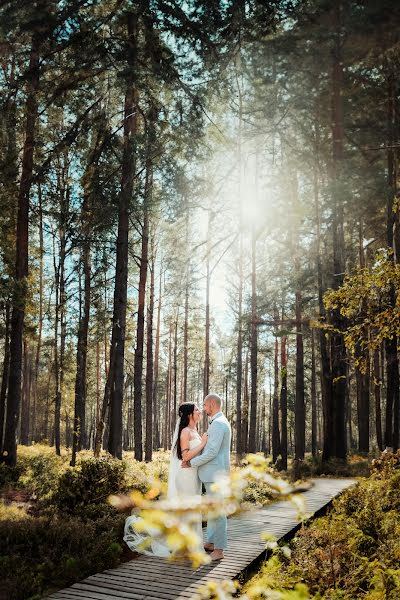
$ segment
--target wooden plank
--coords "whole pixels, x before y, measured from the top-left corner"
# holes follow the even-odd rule
[[[128,600],[143,600],[145,594],[130,593],[130,592],[123,590],[118,590],[118,594],[113,593],[112,589],[106,587],[94,586],[88,583],[86,583],[86,580],[72,585],[70,589],[80,590],[84,592],[88,595],[92,592],[97,593],[102,593],[105,595],[112,597],[124,598]]]
[[[74,590],[74,594],[72,596],[72,589],[70,593],[66,596],[60,593],[60,594],[53,597],[59,600],[86,600],[84,599],[91,600],[115,600],[120,596],[114,596],[116,595],[111,596],[107,593],[98,593],[86,590]],[[144,600],[144,596],[141,596],[141,599]]]
[[[188,561],[178,562],[169,562],[164,559],[139,555],[129,562],[89,577],[83,581],[63,590],[52,594],[47,598],[55,600],[171,600],[192,598],[197,588],[210,580],[239,577],[252,562],[262,559],[266,552],[264,542],[260,539],[261,532],[266,531],[273,534],[279,540],[298,528],[297,509],[288,501],[277,501],[264,508],[258,508],[253,511],[246,511],[234,516],[228,520],[228,548],[222,561],[217,561],[194,570]],[[328,504],[336,495],[354,484],[354,479],[324,479],[313,480],[313,486],[302,494],[307,512],[316,513]],[[207,531],[203,530],[204,541]]]
[[[140,570],[136,569],[122,569],[117,572],[123,575],[134,575],[139,574],[143,576],[151,577],[152,576],[157,577],[162,576],[165,574],[171,574],[172,577],[181,577],[185,579],[196,579],[198,575],[197,571],[191,573],[186,570],[182,569],[170,568],[163,568],[160,566],[155,566],[152,570],[146,565],[144,569]]]
[[[164,598],[167,593],[169,597],[174,597],[174,590],[178,589],[183,590],[189,585],[185,581],[175,580],[174,585],[168,586],[165,580],[153,580],[151,581],[138,577],[134,579],[120,578],[117,573],[115,577],[100,574],[98,575],[92,576],[85,581],[91,582],[91,584],[118,590],[130,590],[135,593],[141,592],[145,586],[146,592],[156,593],[164,592],[162,595]],[[168,590],[172,590],[171,594]]]
[[[68,590],[68,597],[61,593],[54,597],[58,600],[82,600],[86,599],[91,600],[116,600],[117,596],[110,596],[107,592],[106,594],[93,592],[86,590],[72,590],[72,588]],[[144,600],[144,596],[140,597]]]

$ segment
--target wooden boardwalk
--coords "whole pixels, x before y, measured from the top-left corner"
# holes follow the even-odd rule
[[[291,537],[299,527],[297,520],[295,507],[288,501],[279,501],[265,508],[256,509],[228,519],[228,548],[222,561],[212,563],[193,571],[189,563],[167,563],[164,559],[149,557],[142,555],[113,569],[91,576],[82,581],[48,596],[51,600],[167,600],[188,599],[192,597],[199,586],[210,580],[241,579],[259,563],[266,555],[265,544],[260,538],[261,532],[267,532],[275,535],[278,540]],[[327,506],[333,498],[356,482],[351,479],[327,479],[312,479],[314,485],[303,494],[306,504],[306,511],[315,515]]]

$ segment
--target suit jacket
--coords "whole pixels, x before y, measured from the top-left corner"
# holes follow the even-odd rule
[[[203,453],[191,459],[190,464],[194,467],[198,467],[198,476],[202,482],[213,482],[217,480],[217,475],[221,473],[226,474],[230,471],[230,466],[231,426],[223,413],[219,412],[214,417],[208,429],[208,441]]]

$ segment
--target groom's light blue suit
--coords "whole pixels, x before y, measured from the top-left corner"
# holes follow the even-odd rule
[[[207,444],[203,453],[191,459],[190,464],[194,467],[198,467],[198,476],[205,486],[207,494],[213,495],[211,488],[212,483],[216,482],[219,474],[225,475],[229,473],[230,465],[231,426],[222,412],[218,412],[211,420],[208,432],[208,439]],[[227,545],[227,520],[226,516],[222,516],[215,519],[209,519],[207,523],[207,539],[209,543],[213,543],[216,549],[226,549]]]

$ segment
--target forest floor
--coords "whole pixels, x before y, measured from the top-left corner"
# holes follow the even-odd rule
[[[144,492],[150,489],[152,479],[167,480],[169,452],[156,452],[151,463],[138,463],[131,452],[124,453],[123,461],[114,460],[107,454],[96,460],[90,451],[81,452],[76,468],[69,468],[70,452],[63,448],[60,456],[56,456],[54,448],[43,445],[34,445],[29,447],[19,447],[18,465],[12,469],[0,464],[0,569],[4,575],[0,584],[0,600],[37,600],[49,591],[69,585],[89,575],[112,567],[135,556],[122,541],[125,515],[118,512],[106,502],[111,493],[121,493],[134,489]],[[271,490],[264,484],[252,481],[245,490],[244,504],[266,506],[272,499]],[[308,458],[302,466],[301,477],[338,475],[337,465],[322,468],[318,461]],[[353,457],[339,475],[355,477],[364,474],[369,462],[365,457]]]
[[[304,599],[313,600],[400,600],[400,452],[394,455],[389,453],[372,462],[370,476],[359,480],[359,485],[351,488],[334,501],[327,515],[305,524],[287,546],[278,547],[270,559],[264,563],[259,572],[244,587],[242,592],[252,599],[260,598],[257,591],[263,588],[263,597],[268,597],[268,591],[273,589],[276,598],[296,600]]]

